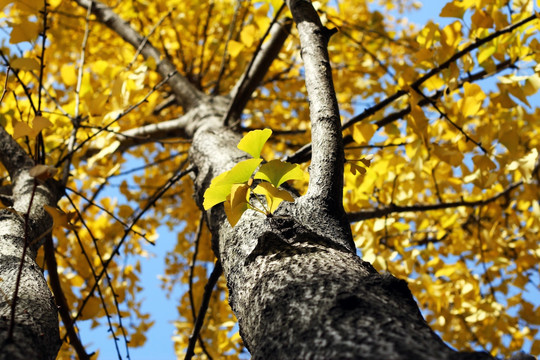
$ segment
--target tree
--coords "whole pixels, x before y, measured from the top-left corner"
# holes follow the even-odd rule
[[[346,0],[337,4],[291,0],[286,7],[279,1],[115,2],[53,0],[1,2],[11,45],[2,47],[0,55],[4,66],[0,136],[2,184],[0,283],[2,316],[0,338],[2,358],[19,358],[90,357],[76,330],[77,321],[106,322],[117,345],[141,346],[152,320],[140,310],[140,258],[157,236],[157,227],[163,223],[179,233],[176,248],[168,257],[164,288],[188,284],[189,289],[179,302],[176,343],[178,355],[238,356],[246,347],[254,358],[490,359],[494,355],[509,355],[530,340],[532,353],[540,351],[538,304],[528,298],[538,280],[539,181],[539,110],[528,103],[539,87],[537,20],[531,1],[450,1],[440,15],[454,20],[442,27],[432,22],[419,29],[382,15],[398,5],[383,1],[378,11],[361,1]],[[257,195],[255,185],[272,184],[272,175],[252,176],[262,160],[243,162],[262,153],[272,174],[283,169],[309,170],[309,179],[296,175],[287,183],[261,186],[267,196]],[[244,132],[267,128],[274,129],[268,145],[262,148],[267,132],[250,132],[251,145],[238,148]],[[225,198],[215,204],[206,203],[211,185],[225,189]],[[117,185],[123,198],[113,200],[104,191]],[[447,342],[465,350],[484,348],[487,352],[455,352],[434,331]],[[144,164],[141,168],[127,169],[131,157]],[[275,165],[278,157],[301,166]],[[207,267],[216,261],[207,286]],[[426,323],[410,290],[426,313]],[[240,336],[232,333],[237,316]],[[55,303],[62,322],[59,333]],[[361,99],[370,103],[359,112]],[[48,291],[42,267],[54,296]],[[399,2],[399,11],[411,5]]]

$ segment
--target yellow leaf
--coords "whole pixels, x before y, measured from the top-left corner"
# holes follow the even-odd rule
[[[240,38],[243,44],[248,48],[252,46],[258,37],[258,32],[256,27],[252,24],[245,26],[242,30],[240,34]]]
[[[209,187],[205,192],[203,206],[205,210],[207,210],[216,205],[226,200],[231,191],[233,184],[239,184],[246,183],[251,177],[256,169],[262,161],[262,159],[247,159],[235,165],[232,169],[217,176],[213,179]]]
[[[29,175],[33,177],[37,178],[41,180],[46,180],[52,177],[57,173],[57,169],[55,167],[42,164],[38,164],[33,167],[29,170]]]
[[[462,19],[466,9],[459,5],[458,4],[460,3],[453,2],[449,2],[444,6],[439,15],[441,17],[449,17],[458,18]]]
[[[228,220],[231,226],[234,227],[240,219],[242,215],[248,208],[248,201],[247,199],[249,187],[247,184],[236,184],[231,187],[231,192],[228,196],[224,204],[224,209]]]
[[[76,84],[77,82],[77,73],[75,67],[71,65],[65,65],[61,67],[60,73],[62,81],[66,86],[72,86]]]
[[[276,187],[278,187],[285,182],[291,180],[302,180],[304,177],[304,173],[298,164],[293,164],[285,162],[276,159],[262,165],[259,170],[254,177],[257,179],[262,179],[268,181]]]
[[[482,106],[483,102],[486,97],[485,93],[482,90],[478,84],[464,83],[464,97],[462,101],[462,113],[464,117],[475,115],[479,110]]]
[[[101,301],[98,297],[94,296],[91,296],[86,303],[79,318],[81,320],[86,320],[91,319],[97,317],[101,309]]]
[[[65,213],[61,210],[57,208],[46,205],[44,205],[44,210],[52,217],[53,221],[53,228],[60,228],[60,227],[69,229],[73,229],[73,225],[70,224],[70,221],[75,218],[76,212]]]
[[[258,194],[262,194],[266,197],[268,206],[270,213],[273,213],[278,207],[281,202],[285,200],[285,201],[294,202],[294,198],[286,190],[282,190],[277,188],[271,184],[267,182],[261,182],[253,191]]]
[[[36,135],[44,129],[53,125],[48,119],[42,116],[36,116],[33,121],[32,124],[32,128],[35,133],[36,131]]]
[[[453,166],[457,166],[461,165],[464,158],[463,153],[452,144],[444,144],[440,146],[436,144],[433,144],[433,152],[438,158],[447,163]]]
[[[233,57],[237,57],[240,53],[243,50],[244,46],[242,43],[232,40],[228,42],[228,50],[229,54]]]
[[[522,158],[512,162],[507,165],[507,170],[514,171],[518,168],[525,182],[529,183],[532,179],[532,172],[537,162],[539,154],[537,149],[533,148],[530,153],[529,153]]]
[[[232,209],[236,207],[242,203],[247,203],[248,201],[248,195],[249,185],[247,184],[234,184],[231,189],[231,195],[230,193],[231,198],[230,200]]]
[[[364,167],[358,165],[353,162],[348,162],[348,163],[350,166],[350,170],[353,175],[356,175],[357,172],[361,174],[359,175],[365,175],[367,171]]]
[[[353,134],[352,134],[354,141],[358,144],[367,144],[374,134],[377,129],[377,126],[373,124],[365,123],[361,123],[359,124],[354,126],[353,129]]]
[[[494,24],[493,20],[489,14],[478,8],[472,16],[471,19],[474,25],[479,28],[492,28]]]
[[[14,121],[13,128],[13,138],[16,139],[27,136],[32,138],[36,136],[38,134],[34,135],[32,128],[29,125],[24,122],[20,121]]]
[[[37,60],[30,58],[18,58],[12,61],[11,61],[10,65],[15,69],[26,71],[35,71],[39,70],[40,66],[39,62]]]
[[[9,42],[12,44],[16,44],[22,42],[28,41],[32,41],[36,39],[40,31],[40,27],[38,23],[26,21],[24,21],[20,24],[13,24]]]
[[[270,129],[264,129],[260,130],[254,130],[249,132],[242,138],[237,146],[237,148],[248,153],[254,158],[260,158],[260,154],[264,145],[271,135],[273,131]]]

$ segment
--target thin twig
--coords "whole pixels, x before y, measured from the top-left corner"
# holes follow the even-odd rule
[[[368,219],[379,218],[392,213],[417,212],[445,209],[459,207],[463,206],[470,207],[482,206],[491,203],[504,196],[523,184],[523,180],[514,184],[503,191],[487,199],[475,201],[464,201],[466,200],[455,202],[431,204],[420,204],[408,206],[403,206],[392,204],[385,207],[381,208],[350,213],[347,215],[350,222],[364,221]]]
[[[195,311],[195,304],[193,294],[193,282],[195,266],[197,259],[198,252],[204,224],[205,217],[203,212],[201,214],[194,244],[194,250],[190,266],[189,277],[189,285],[188,292],[190,303],[192,315],[193,322],[196,323],[197,317]],[[208,352],[204,344],[203,339],[200,334],[198,336],[199,342],[203,351],[209,359],[212,359],[211,355]]]
[[[69,338],[70,344],[75,350],[79,359],[84,360],[90,359],[90,355],[86,351],[80,340],[74,325],[69,306],[62,289],[60,279],[58,275],[58,268],[56,260],[53,241],[51,236],[47,236],[44,245],[44,255],[49,276],[49,283],[52,290],[57,307],[66,331],[66,333]]]
[[[450,123],[454,127],[464,135],[467,141],[470,141],[480,148],[484,153],[484,154],[488,155],[487,150],[483,147],[481,143],[478,142],[471,137],[458,125],[454,121],[450,119],[448,115],[440,109],[436,103],[430,98],[425,95],[420,89],[416,87],[412,89],[421,96],[433,106],[439,114],[442,117]]]
[[[219,259],[216,263],[207,283],[205,286],[202,301],[197,317],[193,331],[189,339],[188,347],[186,353],[185,360],[189,360],[193,357],[196,341],[201,331],[204,320],[205,315],[207,311],[209,303],[213,289],[223,271],[220,260]]]

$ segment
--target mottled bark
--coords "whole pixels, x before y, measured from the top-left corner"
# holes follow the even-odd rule
[[[343,152],[337,103],[334,92],[326,47],[330,32],[322,26],[309,1],[292,1],[288,4],[298,26],[302,47],[302,56],[306,65],[306,79],[311,111],[313,151],[308,192],[293,203],[283,202],[272,217],[248,210],[233,229],[228,223],[221,204],[207,212],[207,220],[213,235],[213,248],[222,264],[229,288],[230,304],[238,319],[240,331],[245,344],[255,359],[282,358],[339,359],[492,359],[489,355],[481,353],[458,353],[447,346],[430,328],[422,317],[405,281],[377,273],[371,265],[361,260],[356,254],[342,205],[343,167]],[[240,137],[230,130],[219,126],[216,118],[216,126],[195,129],[190,155],[195,171],[196,200],[202,205],[204,192],[212,179],[245,157],[236,147]]]
[[[34,163],[6,132],[0,126],[0,159],[10,174],[13,207],[0,210],[0,359],[54,359],[60,346],[57,312],[52,296],[42,272],[35,261],[37,251],[52,228],[52,220],[42,206],[47,205],[54,206],[57,199],[57,192],[53,183],[45,183],[30,176],[28,171]]]

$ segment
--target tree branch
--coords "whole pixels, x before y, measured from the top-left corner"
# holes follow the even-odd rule
[[[410,85],[411,88],[417,88],[425,82],[445,69],[460,58],[478,48],[488,42],[504,34],[511,32],[517,28],[537,19],[536,15],[534,14],[525,19],[493,33],[486,37],[478,40],[456,53],[440,65],[432,69],[411,84]],[[408,93],[406,90],[400,90],[382,101],[371,107],[366,109],[361,113],[343,123],[342,130],[343,130],[375,114],[379,111]],[[297,163],[306,161],[309,157],[311,150],[312,144],[306,144],[294,154],[285,158],[286,161]],[[381,120],[377,125],[380,127],[384,125]],[[402,109],[402,112],[407,111]]]
[[[482,206],[493,202],[502,197],[507,195],[512,191],[523,184],[523,180],[514,184],[503,191],[487,199],[475,201],[466,201],[464,200],[456,202],[432,204],[422,204],[407,206],[403,206],[391,204],[386,207],[362,211],[350,213],[348,215],[350,222],[356,222],[376,218],[380,218],[393,213],[416,212],[421,212],[435,210],[446,209],[464,206],[469,207],[473,207]]]
[[[331,209],[342,209],[343,174],[344,154],[339,111],[337,100],[333,83],[327,45],[332,32],[322,25],[317,13],[309,1],[303,0],[289,0],[287,3],[297,26],[300,38],[302,58],[304,62],[306,87],[310,104],[310,116],[312,131],[312,141],[313,145],[310,178],[306,198],[319,203]]]
[[[165,79],[171,74],[175,74],[168,79],[168,83],[176,97],[178,102],[186,111],[196,106],[206,95],[197,89],[184,77],[179,74],[173,64],[163,57],[159,51],[146,39],[133,29],[130,25],[120,18],[117,14],[104,4],[95,0],[74,0],[81,6],[85,8],[92,6],[92,12],[97,18],[102,23],[115,32],[136,49],[139,49],[144,42],[146,42],[142,48],[141,53],[145,59],[153,58],[157,65],[156,71]]]
[[[20,171],[30,168],[34,166],[34,161],[19,144],[15,141],[11,135],[6,132],[4,128],[0,125],[0,161],[9,173],[11,179],[14,180]]]
[[[70,309],[61,286],[61,283],[58,274],[57,264],[54,252],[54,244],[51,236],[50,235],[46,237],[44,247],[45,255],[45,259],[49,276],[50,284],[56,303],[58,307],[58,311],[61,317],[71,344],[75,350],[79,359],[82,360],[90,359],[90,355],[86,351],[80,340],[74,327],[74,323],[70,313]]]
[[[188,347],[185,358],[187,360],[192,358],[194,354],[194,350],[196,342],[203,325],[204,319],[210,300],[213,289],[219,278],[223,272],[221,261],[217,260],[214,268],[204,289],[203,299],[198,313],[193,331],[189,339]]]
[[[230,119],[237,119],[240,115],[250,99],[252,94],[260,84],[274,60],[278,55],[285,41],[290,33],[292,22],[288,19],[277,21],[279,15],[278,11],[267,33],[260,41],[259,46],[245,72],[235,85],[230,94],[232,100],[229,106],[227,113],[224,118],[224,123],[226,126]],[[267,35],[271,36],[267,43],[263,44],[262,43]]]

